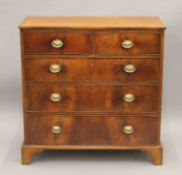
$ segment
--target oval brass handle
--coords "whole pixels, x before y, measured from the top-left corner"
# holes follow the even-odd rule
[[[61,133],[62,129],[60,126],[56,125],[51,128],[51,132],[54,134],[58,134]]]
[[[61,48],[63,45],[63,41],[59,39],[56,39],[52,41],[51,44],[54,48]]]
[[[131,125],[125,125],[123,128],[123,132],[126,134],[132,134],[134,131],[134,127]]]
[[[133,42],[130,40],[124,40],[122,43],[122,47],[126,49],[132,48],[133,46]]]
[[[61,66],[58,64],[51,64],[49,68],[50,72],[53,73],[59,73],[61,70]]]
[[[58,93],[52,93],[50,96],[50,100],[54,102],[59,102],[61,99],[61,95]]]
[[[127,73],[132,73],[136,71],[136,69],[135,65],[131,64],[127,64],[129,65],[124,66],[124,71]]]
[[[129,93],[127,95],[126,93],[123,97],[123,100],[126,102],[133,102],[135,100],[135,96],[133,94]]]

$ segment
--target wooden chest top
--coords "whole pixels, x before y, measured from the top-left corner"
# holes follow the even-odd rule
[[[23,29],[34,28],[59,28],[88,29],[93,29],[98,28],[103,29],[107,29],[111,28],[112,29],[116,28],[129,29],[129,28],[136,29],[163,29],[166,27],[165,26],[159,17],[27,17],[20,25],[19,27]]]

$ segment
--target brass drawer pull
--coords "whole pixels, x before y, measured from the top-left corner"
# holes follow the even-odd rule
[[[51,132],[54,134],[58,134],[61,133],[62,129],[60,126],[56,125],[51,128]]]
[[[51,64],[49,68],[50,72],[53,73],[59,73],[61,70],[61,66],[58,64]]]
[[[54,48],[61,48],[63,45],[63,41],[59,39],[56,39],[52,41],[51,44]]]
[[[133,102],[135,100],[135,96],[133,94],[129,93],[128,93],[123,96],[123,100],[126,102]]]
[[[133,46],[133,42],[130,40],[124,40],[122,43],[122,47],[126,49],[132,48]]]
[[[135,65],[131,64],[127,64],[129,65],[124,66],[124,68],[123,68],[126,73],[133,73],[137,70],[136,69]]]
[[[131,125],[125,125],[123,128],[123,132],[126,134],[130,134],[134,133],[134,127]]]
[[[52,93],[50,96],[50,100],[53,102],[59,102],[61,99],[61,95],[58,93]]]

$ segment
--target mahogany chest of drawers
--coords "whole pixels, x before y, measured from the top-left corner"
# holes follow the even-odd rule
[[[144,151],[150,154],[155,164],[162,164],[162,148],[160,141],[161,104],[162,84],[163,54],[164,32],[165,27],[158,17],[28,17],[20,24],[22,64],[22,76],[24,120],[24,143],[22,147],[22,164],[29,164],[33,154],[47,150],[139,150]]]

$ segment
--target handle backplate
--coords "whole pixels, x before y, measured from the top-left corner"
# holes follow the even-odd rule
[[[132,134],[134,131],[134,127],[131,125],[125,125],[123,128],[123,132],[126,134]]]
[[[124,40],[122,43],[122,47],[126,49],[132,48],[133,46],[133,42],[130,40]]]
[[[52,47],[56,48],[60,48],[64,45],[62,40],[58,39],[56,39],[51,42]]]

